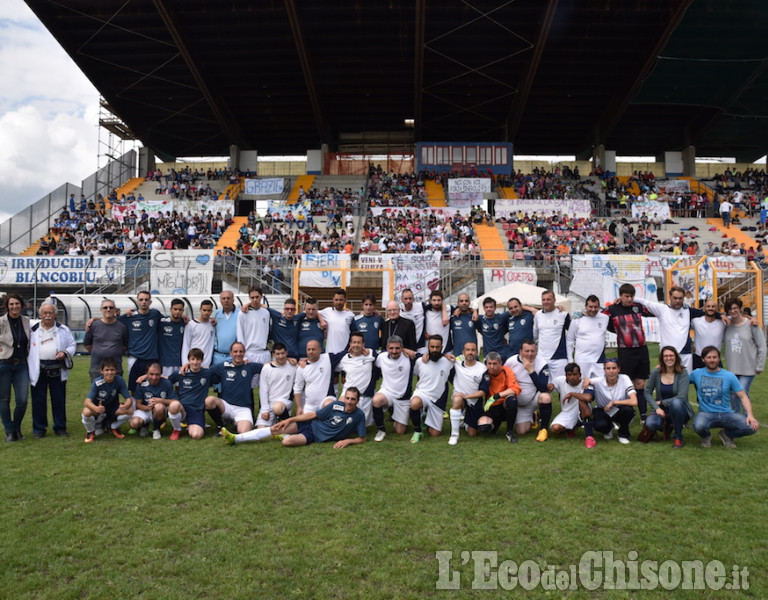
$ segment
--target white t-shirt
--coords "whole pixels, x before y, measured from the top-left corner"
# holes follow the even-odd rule
[[[260,376],[260,387],[259,392],[261,412],[268,412],[270,406],[279,401],[293,401],[293,390],[297,368],[289,363],[281,366],[276,365],[270,362],[263,367]]]
[[[346,348],[349,341],[350,327],[355,315],[350,311],[344,310],[338,311],[332,307],[326,307],[318,312],[325,318],[327,325],[326,352],[335,353],[343,352]]]
[[[304,403],[303,407],[305,412],[311,411],[315,412],[321,408],[322,402],[329,394],[332,375],[331,361],[329,355],[323,352],[317,362],[308,362],[304,368],[297,368],[293,391],[296,393],[304,392]]]
[[[534,315],[533,333],[538,345],[538,354],[547,360],[560,359],[566,358],[566,332],[570,323],[570,317],[567,312],[562,311],[555,309],[549,312],[541,310]]]
[[[237,334],[237,340],[245,345],[246,355],[256,352],[266,351],[270,325],[270,314],[267,308],[262,306],[258,310],[250,309],[247,313],[238,309]]]
[[[454,366],[454,380],[453,378],[454,391],[465,395],[476,393],[480,390],[480,386],[483,379],[487,372],[485,365],[478,361],[470,367],[462,360],[457,360]],[[471,399],[470,402],[474,403],[478,399]]]
[[[725,325],[718,315],[712,323],[708,322],[705,317],[698,317],[691,320],[691,324],[695,334],[695,354],[700,355],[703,349],[711,345],[721,350],[724,339]]]
[[[585,316],[572,320],[567,333],[567,355],[570,360],[572,356],[575,362],[596,363],[602,358],[605,346],[605,335],[609,321],[609,316],[599,313],[593,317]]]
[[[215,328],[211,322],[201,322],[193,319],[188,322],[184,328],[183,338],[181,352],[182,362],[186,362],[189,351],[193,348],[198,348],[203,351],[203,358],[202,367],[206,368],[210,367],[214,352],[215,334]]]
[[[420,356],[416,361],[414,372],[418,377],[417,390],[422,395],[422,400],[436,401],[440,399],[446,388],[452,367],[452,363],[443,356],[436,363],[430,360],[425,364]]]
[[[531,376],[532,374],[526,370],[519,355],[518,353],[509,358],[504,364],[512,369],[521,388],[521,392],[518,397],[519,402],[526,404],[530,402],[536,395],[539,391]],[[538,353],[534,361],[534,372],[540,377],[549,376],[547,361]]]
[[[375,365],[382,371],[382,380],[381,387],[396,395],[396,400],[405,396],[411,376],[411,367],[410,360],[402,353],[398,359],[392,359],[388,352],[380,353],[376,358]]]
[[[567,402],[563,403],[563,398],[569,393],[575,393],[580,394],[585,392],[580,382],[578,386],[572,386],[567,383],[566,376],[562,375],[555,378],[552,382],[556,391],[558,392],[561,406],[561,413],[579,415],[579,404],[578,400],[574,398],[570,398]]]
[[[356,356],[347,353],[342,358],[336,368],[336,372],[345,372],[345,381],[343,387],[342,394],[344,394],[348,388],[355,387],[359,390],[361,398],[363,396],[370,385],[373,371],[373,364],[376,360],[372,354]]]
[[[414,322],[417,342],[421,340],[422,334],[424,330],[424,309],[421,303],[415,302],[413,305],[411,310],[407,311],[401,303],[400,308],[400,316],[404,317]]]
[[[589,380],[594,390],[597,407],[604,408],[609,402],[625,400],[629,398],[629,394],[636,391],[634,386],[628,375],[623,374],[619,374],[617,383],[613,386],[609,386],[606,382],[605,377],[600,377]],[[608,412],[609,416],[613,416],[618,410],[615,406]]]

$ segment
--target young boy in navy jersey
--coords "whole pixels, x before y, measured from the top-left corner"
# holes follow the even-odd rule
[[[184,373],[173,373],[169,379],[176,385],[179,399],[171,402],[168,407],[168,415],[173,428],[170,440],[175,441],[180,438],[182,419],[188,424],[188,434],[191,439],[200,439],[204,436],[205,428],[205,402],[211,382],[211,370],[202,368],[203,352],[198,348],[192,348],[188,354],[189,370]]]
[[[101,377],[94,380],[84,403],[84,408],[82,412],[82,421],[86,429],[85,443],[91,443],[95,441],[95,433],[97,424],[101,425],[119,439],[126,437],[118,429],[119,425],[128,420],[133,409],[133,401],[124,379],[117,374],[117,367],[115,361],[110,358],[104,358],[101,363]],[[121,395],[125,399],[122,404],[118,401]]]

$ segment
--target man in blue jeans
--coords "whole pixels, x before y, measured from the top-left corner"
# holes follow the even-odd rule
[[[715,346],[707,346],[701,353],[706,368],[695,369],[690,376],[690,380],[696,387],[699,406],[699,412],[695,417],[693,423],[694,430],[701,438],[702,447],[711,447],[711,428],[716,427],[722,428],[719,435],[726,448],[736,448],[733,439],[754,434],[758,430],[759,424],[753,414],[750,400],[734,374],[719,367],[720,359],[720,352]],[[735,393],[739,398],[747,416],[734,412],[731,406],[731,392]]]

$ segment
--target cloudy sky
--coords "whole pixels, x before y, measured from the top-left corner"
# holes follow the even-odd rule
[[[0,89],[0,191],[0,222],[66,182],[78,184],[97,169],[98,124],[98,92],[39,21],[23,0],[0,0],[0,79],[4,84]]]

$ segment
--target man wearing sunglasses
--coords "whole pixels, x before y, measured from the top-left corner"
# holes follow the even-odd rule
[[[117,374],[122,376],[122,356],[128,344],[128,330],[125,324],[118,320],[116,306],[113,300],[104,299],[101,304],[101,318],[93,321],[86,333],[83,341],[84,345],[89,352],[91,357],[89,372],[92,381],[101,376],[101,360],[108,358],[113,360],[117,368]]]

